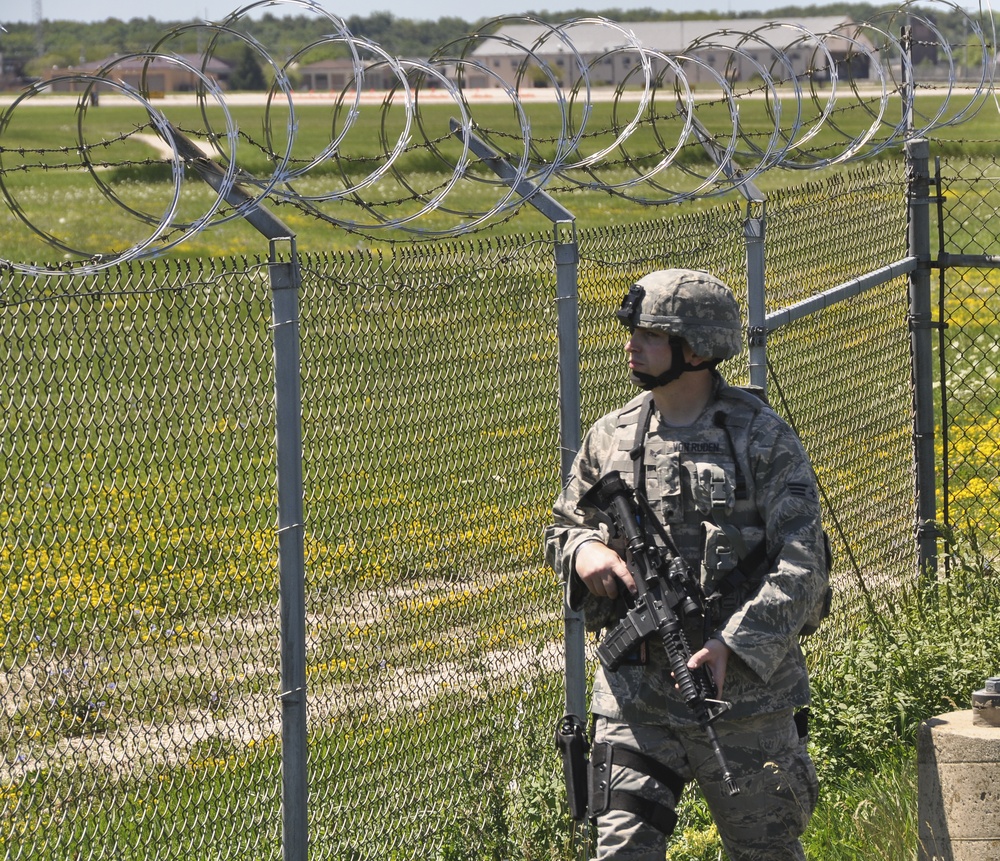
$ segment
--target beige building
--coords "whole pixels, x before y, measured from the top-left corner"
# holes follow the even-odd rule
[[[357,76],[352,59],[327,59],[299,66],[292,71],[297,90],[324,93],[330,92],[339,93],[349,86],[353,89],[358,86]],[[401,86],[399,75],[384,61],[372,63],[365,63],[362,85],[363,90],[387,91]],[[411,77],[418,77],[420,73],[411,67],[404,66]],[[435,86],[432,78],[425,83],[430,86]]]
[[[349,83],[353,83],[356,74],[353,61],[349,59],[331,59],[314,62],[295,68],[295,76],[298,80],[297,89],[308,91],[323,92],[341,92]]]
[[[867,78],[872,75],[867,52],[872,46],[862,31],[856,34],[849,19],[841,16],[804,17],[797,25],[773,23],[772,19],[683,20],[663,22],[621,23],[611,27],[600,23],[577,23],[565,29],[565,41],[542,24],[513,24],[501,28],[491,37],[483,37],[470,56],[493,74],[487,74],[468,67],[463,87],[496,87],[502,84],[526,86],[551,86],[540,64],[552,70],[560,87],[574,87],[580,79],[581,58],[592,86],[643,85],[641,53],[627,46],[637,43],[642,47],[682,61],[684,76],[693,84],[718,81],[720,75],[731,81],[768,76],[776,81],[813,75],[820,80],[829,79],[831,59],[839,77]],[[652,74],[658,74],[668,63],[651,58]]]
[[[91,86],[92,81],[85,78],[76,79],[76,76],[94,76],[103,68],[110,65],[107,73],[102,76],[141,92],[147,92],[153,96],[170,92],[194,92],[203,86],[202,74],[224,90],[227,86],[231,68],[227,63],[214,58],[209,59],[205,69],[201,69],[204,58],[198,55],[178,55],[179,62],[170,60],[165,57],[129,57],[116,62],[114,56],[100,61],[62,68],[49,69],[42,80],[52,81],[51,90],[57,92],[84,92]],[[95,89],[100,93],[113,91],[114,87],[99,84]]]

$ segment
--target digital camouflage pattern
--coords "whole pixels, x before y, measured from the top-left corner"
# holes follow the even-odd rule
[[[625,664],[613,673],[598,665],[591,709],[597,717],[592,753],[590,814],[598,821],[598,861],[662,861],[683,781],[696,780],[704,793],[731,861],[804,861],[800,839],[815,806],[818,788],[814,769],[793,720],[795,710],[809,703],[808,678],[798,638],[805,625],[813,623],[828,588],[827,558],[815,476],[802,445],[790,427],[755,395],[730,387],[713,368],[714,387],[706,408],[691,426],[673,428],[660,419],[649,391],[599,420],[586,435],[546,530],[546,559],[565,583],[569,605],[583,608],[588,629],[598,632],[617,623],[625,604],[593,597],[576,574],[575,555],[587,541],[601,541],[625,557],[625,547],[606,514],[582,504],[587,492],[604,476],[614,471],[646,497],[662,529],[650,529],[659,545],[681,556],[701,590],[706,612],[683,620],[692,653],[712,636],[730,648],[723,695],[733,706],[713,723],[740,794],[728,796],[707,736],[675,689],[662,643],[655,636],[646,640],[646,662]],[[645,275],[628,292],[617,315],[627,328],[655,328],[683,340],[703,359],[720,360],[737,354],[742,346],[739,306],[728,287],[707,272],[673,269]],[[637,385],[654,391],[699,365],[688,365],[677,342],[672,342],[673,361],[660,375],[632,374]]]
[[[731,769],[738,775],[739,795],[729,797],[722,790],[718,766],[699,728],[685,727],[666,732],[662,727],[630,724],[602,718],[596,724],[596,740],[646,752],[688,781],[698,779],[731,861],[805,861],[800,840],[817,802],[818,786],[815,771],[796,730],[790,711],[734,721],[719,720],[715,725]],[[628,811],[612,809],[600,817],[597,861],[664,861],[667,838],[662,832]],[[612,768],[612,790],[629,789],[673,809],[678,801],[669,790],[647,776],[627,768]]]
[[[641,327],[658,330],[683,338],[699,356],[726,359],[739,354],[742,346],[742,326],[739,306],[728,286],[711,274],[700,270],[670,269],[653,272],[640,278],[626,296],[618,317],[627,328]]]
[[[829,580],[817,487],[810,462],[793,430],[757,397],[728,385],[716,372],[715,395],[697,421],[687,428],[669,427],[652,409],[638,477],[655,512],[708,596],[725,576],[761,540],[767,551],[759,582],[751,589],[728,595],[711,619],[687,619],[684,626],[693,652],[711,635],[731,648],[723,695],[733,706],[715,723],[726,758],[744,792],[726,798],[716,764],[701,729],[675,690],[662,644],[654,637],[648,643],[648,662],[609,672],[597,666],[591,710],[599,717],[597,740],[624,736],[689,779],[696,778],[709,803],[732,861],[798,861],[804,857],[798,840],[812,812],[817,792],[815,771],[790,719],[794,710],[809,703],[809,683],[797,635],[822,602]],[[546,532],[546,559],[564,582],[571,605],[583,608],[588,629],[597,631],[618,621],[624,605],[591,596],[574,572],[575,553],[586,541],[599,540],[624,555],[624,547],[601,512],[581,507],[581,499],[601,477],[614,469],[632,486],[636,434],[647,393],[598,421],[586,435]],[[665,836],[626,810],[611,809],[598,818],[599,859],[663,860]],[[650,778],[613,766],[612,781],[622,789],[649,788]]]
[[[728,716],[735,719],[809,704],[808,678],[798,640],[799,632],[825,594],[827,577],[818,493],[811,465],[796,435],[780,417],[752,396],[731,387],[719,378],[714,399],[693,426],[678,429],[661,424],[654,410],[645,440],[645,494],[685,560],[711,594],[715,581],[738,562],[735,554],[710,552],[706,555],[727,557],[710,568],[703,561],[706,539],[734,526],[747,549],[763,538],[771,564],[759,587],[726,618],[706,632],[700,619],[685,626],[694,651],[710,635],[722,640],[732,651],[725,684],[726,699],[734,703]],[[546,559],[569,587],[571,604],[584,607],[588,628],[594,631],[613,623],[622,609],[590,595],[575,576],[573,561],[577,549],[588,540],[600,540],[624,554],[624,548],[601,513],[580,508],[580,499],[601,476],[615,469],[632,485],[635,426],[646,395],[642,395],[597,422],[587,434],[564,489],[554,507],[554,521],[546,533]],[[629,721],[658,723],[667,715],[673,723],[691,723],[694,718],[674,689],[663,647],[651,642],[648,666],[624,666],[613,674],[599,667],[594,683],[593,712]]]

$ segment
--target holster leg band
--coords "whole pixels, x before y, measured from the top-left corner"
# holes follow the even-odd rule
[[[612,765],[630,769],[655,780],[671,792],[676,803],[685,785],[685,780],[674,771],[661,763],[635,750],[597,741],[593,746],[590,763],[589,809],[592,822],[609,809],[624,810],[638,817],[667,836],[671,835],[677,823],[677,815],[672,807],[628,790],[611,790]]]

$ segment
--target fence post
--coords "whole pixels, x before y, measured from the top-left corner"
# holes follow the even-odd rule
[[[930,199],[929,144],[926,139],[911,139],[905,145],[909,177],[908,200],[908,242],[910,255],[917,259],[917,267],[909,274],[909,295],[911,374],[914,416],[913,441],[915,466],[916,532],[918,569],[921,574],[933,574],[937,569],[936,482],[934,439],[934,384],[932,368],[932,331],[933,327],[931,296]]]
[[[294,233],[239,183],[227,185],[222,169],[200,151],[180,129],[170,125],[175,145],[189,167],[232,206],[243,209],[243,218],[270,241],[269,271],[272,296],[277,474],[281,684],[282,766],[282,861],[306,861],[308,848],[307,791],[307,730],[305,620],[305,581],[300,362],[298,298],[301,280]],[[278,262],[276,242],[288,241],[291,251],[289,262]]]
[[[278,500],[278,538],[281,632],[282,792],[283,861],[306,861],[308,848],[307,791],[306,651],[305,647],[304,536],[299,326],[298,295],[301,282],[297,255],[293,240],[291,260],[278,263],[272,240],[269,270],[272,293]]]
[[[765,204],[763,198],[749,200],[747,204],[747,216],[744,223],[744,233],[746,244],[748,300],[748,316],[747,325],[749,356],[749,381],[751,385],[759,387],[766,392],[767,377],[766,358],[766,342],[767,336],[765,290]],[[754,208],[759,213],[754,215]]]
[[[581,443],[581,429],[578,283],[579,250],[574,231],[569,241],[556,243],[558,356],[561,472],[562,485],[566,483],[574,460]],[[583,717],[586,713],[586,673],[584,620],[582,612],[571,608],[564,599],[565,677],[565,705],[567,713]]]

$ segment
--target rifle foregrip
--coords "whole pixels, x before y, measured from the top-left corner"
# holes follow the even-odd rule
[[[687,665],[691,652],[683,635],[678,626],[673,626],[672,631],[669,626],[661,629],[661,635],[674,679],[683,701],[691,708],[696,708],[697,703],[714,698],[716,694],[716,690],[707,673],[703,668],[693,671]]]

